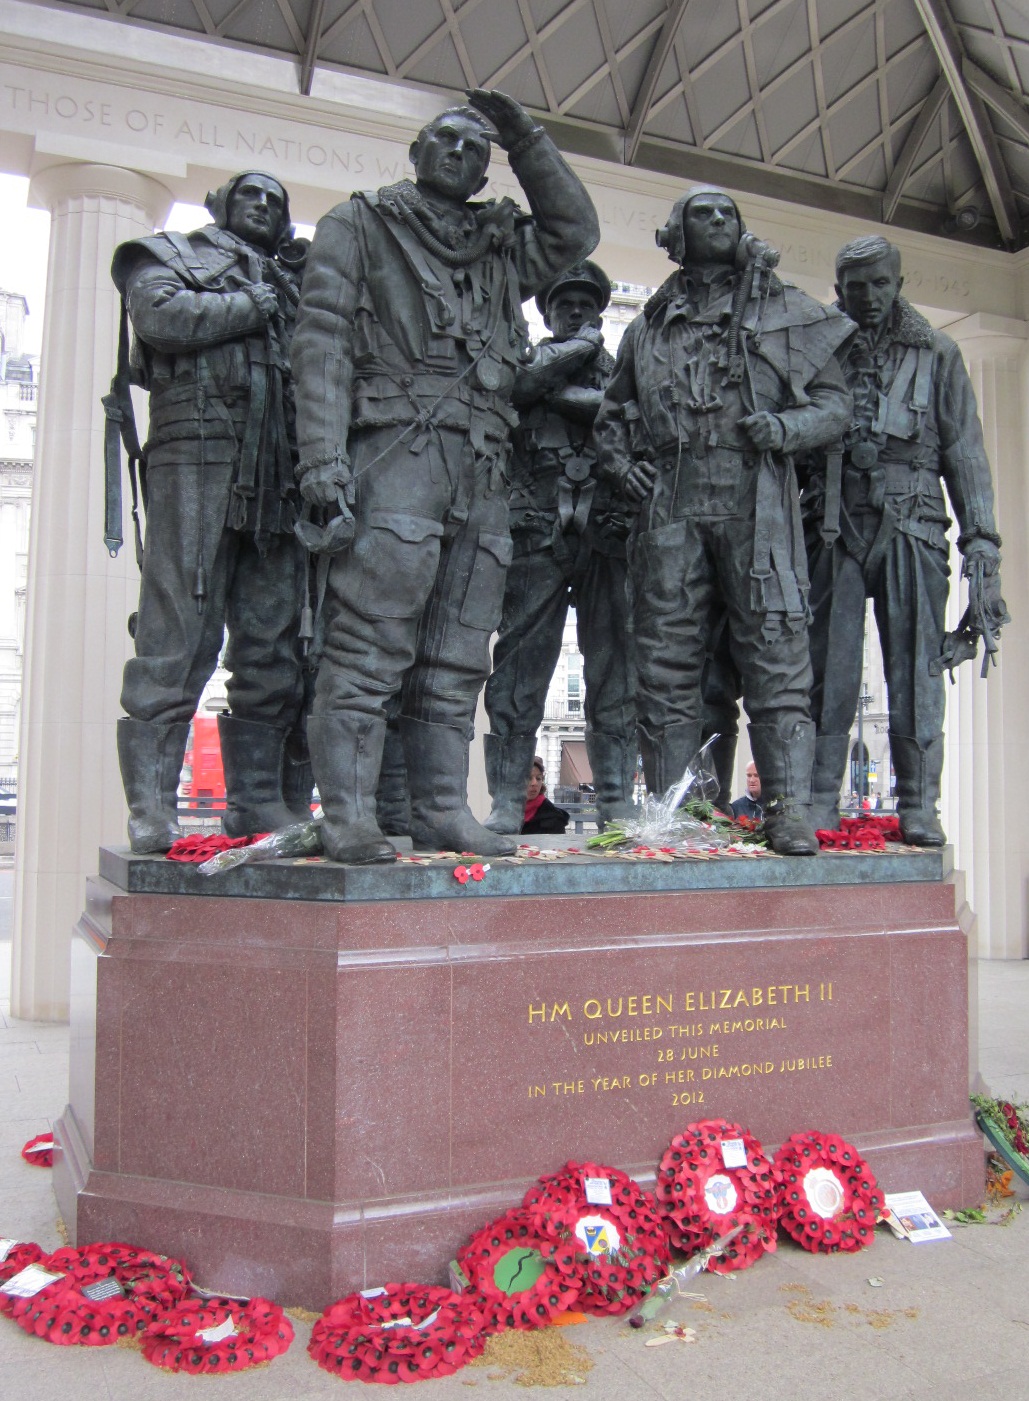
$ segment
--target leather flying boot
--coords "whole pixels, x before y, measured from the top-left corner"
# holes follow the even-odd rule
[[[683,776],[690,761],[699,750],[701,738],[701,724],[692,722],[682,722],[648,731],[642,724],[638,724],[639,749],[643,759],[647,792],[660,797],[676,785]]]
[[[285,744],[288,732],[283,728],[220,713],[218,717],[219,738],[226,785],[226,809],[222,821],[223,832],[231,838],[272,832],[294,824],[299,820],[284,801],[282,785]]]
[[[484,824],[487,829],[496,833],[518,834],[523,826],[527,784],[535,754],[536,734],[515,734],[504,736],[489,733],[484,736],[484,752],[487,782],[492,801],[491,811]]]
[[[731,815],[732,789],[738,736],[736,731],[711,731],[705,725],[704,742],[710,740],[713,733],[718,734],[708,752],[709,757],[718,785],[718,794],[714,801],[716,808],[726,815]]]
[[[117,747],[124,790],[129,809],[128,835],[132,853],[139,855],[166,852],[181,835],[177,817],[177,794],[189,728],[188,721],[165,724],[124,717],[117,721]]]
[[[402,740],[397,720],[387,721],[376,795],[376,813],[380,830],[388,835],[407,836],[410,830],[410,798],[408,789],[407,772]]]
[[[585,736],[586,747],[592,771],[596,800],[596,816],[598,831],[603,831],[607,822],[633,817],[635,811],[632,796],[637,754],[635,740],[594,730],[587,725]]]
[[[817,735],[815,742],[815,757],[812,781],[812,826],[816,829],[838,830],[840,825],[839,798],[846,768],[850,744],[850,734]]]
[[[812,768],[815,750],[815,724],[808,719],[794,722],[784,739],[776,725],[749,725],[752,753],[761,781],[762,801],[764,808],[763,830],[771,849],[781,855],[813,855],[819,852],[819,844],[810,820]]]
[[[516,843],[511,838],[493,833],[475,819],[467,805],[467,788],[469,739],[465,732],[450,725],[424,722],[402,715],[399,725],[403,739],[411,798],[411,838],[415,850],[445,849],[459,852],[470,851],[483,856],[509,855],[516,851]]]
[[[304,822],[313,820],[312,807],[314,782],[306,736],[306,722],[301,718],[288,733],[283,747],[282,770],[282,796],[294,822]]]
[[[322,842],[325,853],[334,861],[351,864],[369,864],[396,860],[396,848],[383,836],[376,819],[375,792],[380,768],[386,724],[381,717],[350,711],[333,711],[325,714],[309,716],[307,724],[308,744],[323,811]]]
[[[944,752],[943,735],[938,735],[922,745],[916,739],[889,733],[889,741],[897,788],[897,812],[904,841],[909,844],[924,847],[939,847],[945,844],[946,836],[939,819],[937,808],[940,790]]]

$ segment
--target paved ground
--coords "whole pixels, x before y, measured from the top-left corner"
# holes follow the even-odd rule
[[[855,1257],[815,1257],[787,1244],[735,1279],[706,1275],[698,1286],[707,1301],[677,1306],[669,1314],[697,1329],[698,1342],[651,1348],[621,1320],[591,1320],[560,1335],[587,1350],[594,1362],[583,1387],[558,1388],[546,1395],[589,1395],[597,1401],[686,1401],[704,1393],[727,1401],[970,1401],[987,1393],[1018,1401],[1029,1401],[1029,1210],[1007,1225],[955,1228],[954,1240],[917,1246],[894,1240],[882,1227],[872,1248]],[[0,1395],[12,1401],[49,1396],[64,1401],[176,1401],[199,1394],[241,1401],[292,1401],[357,1393],[359,1383],[344,1383],[318,1369],[304,1351],[310,1328],[299,1322],[292,1350],[266,1368],[232,1377],[197,1379],[158,1372],[132,1351],[57,1347],[29,1337],[0,1317]],[[9,944],[0,942],[0,1233],[56,1247],[58,1237],[48,1172],[25,1165],[18,1152],[25,1140],[49,1128],[65,1104],[67,1079],[67,1029],[14,1020],[8,1013]],[[1029,962],[980,964],[980,1071],[992,1092],[1029,1099]],[[451,1378],[418,1384],[427,1401],[457,1401],[475,1389],[484,1401],[508,1401],[527,1392],[488,1369],[466,1369]],[[0,941],[9,937],[11,872],[0,871]],[[883,1278],[882,1287],[871,1287],[869,1277]]]

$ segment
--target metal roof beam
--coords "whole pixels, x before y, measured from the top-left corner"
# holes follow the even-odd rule
[[[964,53],[944,0],[913,0],[932,44],[963,123],[983,180],[1002,239],[1010,245],[1017,241],[1019,218],[1011,184],[982,98],[966,86],[962,76]]]
[[[325,5],[325,0],[313,0],[306,34],[304,51],[301,62],[299,88],[303,96],[310,96],[312,88],[313,78],[321,38]]]
[[[669,0],[667,11],[661,31],[649,60],[639,89],[636,95],[624,135],[624,164],[632,165],[635,161],[645,124],[660,76],[673,45],[680,25],[690,0]]]
[[[962,65],[962,72],[964,80],[969,89],[985,101],[987,105],[1015,127],[1023,138],[1029,142],[1029,113],[1009,92],[966,56]]]
[[[882,218],[884,223],[892,222],[905,185],[931,126],[937,118],[950,93],[950,86],[946,77],[942,74],[925,100],[896,160],[884,193]]]

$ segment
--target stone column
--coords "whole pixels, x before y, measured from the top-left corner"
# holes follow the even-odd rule
[[[980,956],[1019,959],[1029,955],[1026,896],[1029,880],[1029,845],[1025,839],[1026,795],[1029,791],[1029,560],[1029,413],[1029,325],[1023,321],[977,313],[946,327],[962,349],[978,400],[987,451],[992,465],[998,527],[1003,539],[1003,587],[1013,622],[1003,632],[998,666],[983,681],[979,676],[981,657],[957,670],[955,686],[947,686],[946,752],[942,814],[945,829],[955,846],[956,865],[968,872],[968,901],[978,918]],[[948,627],[953,629],[967,601],[967,584],[959,581],[960,559],[955,550]]]
[[[104,478],[102,394],[107,392],[116,361],[119,303],[109,272],[114,248],[125,239],[151,234],[171,209],[172,195],[152,178],[126,169],[94,164],[64,164],[45,169],[33,178],[29,198],[51,211],[51,225],[31,527],[20,748],[11,1011],[24,1019],[61,1020],[67,1017],[70,935],[83,907],[85,876],[95,871],[100,842],[125,841],[125,809],[116,755],[115,729],[122,667],[131,647],[125,621],[137,603],[138,579],[126,510],[126,545],[114,561],[103,546]]]

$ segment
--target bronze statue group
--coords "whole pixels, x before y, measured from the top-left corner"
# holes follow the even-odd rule
[[[160,234],[121,245],[112,268],[132,327],[131,378],[150,392],[150,427],[142,458],[146,527],[134,656],[125,666],[118,743],[134,853],[163,853],[178,836],[177,789],[190,720],[226,640],[228,713],[219,717],[230,836],[269,831],[309,817],[313,775],[323,809],[322,847],[337,862],[393,861],[391,834],[406,830],[416,847],[500,855],[514,850],[539,728],[569,606],[574,606],[584,669],[586,737],[601,824],[629,814],[638,752],[649,792],[669,790],[714,729],[735,737],[738,696],[746,709],[770,847],[781,854],[817,853],[816,827],[835,826],[861,678],[864,602],[871,597],[883,648],[900,827],[908,843],[938,846],[945,667],[995,639],[1005,620],[991,480],[973,393],[957,347],[903,300],[899,251],[879,236],[857,239],[838,253],[836,306],[823,306],[776,274],[777,254],[749,231],[726,192],[698,185],[678,200],[658,238],[676,268],[631,325],[613,362],[600,332],[612,285],[589,256],[600,238],[591,198],[543,129],[507,95],[479,90],[426,125],[410,147],[414,179],[354,195],[325,215],[308,250],[292,234],[287,191],[272,176],[244,171],[208,199],[214,223],[189,235]],[[467,807],[468,751],[482,685],[491,727],[484,748],[493,811],[481,825]],[[949,510],[956,516],[970,605],[959,636],[945,635]],[[479,201],[494,141],[504,147],[532,214],[508,199]],[[521,307],[534,297],[551,335],[532,347]],[[731,769],[733,740],[720,751],[723,783]]]

